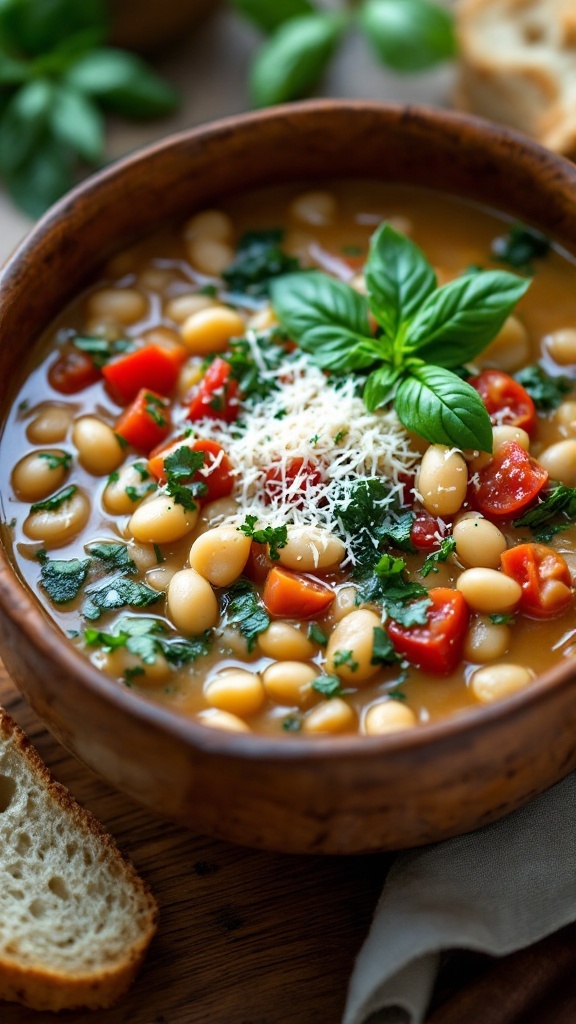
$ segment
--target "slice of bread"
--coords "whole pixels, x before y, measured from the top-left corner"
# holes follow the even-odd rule
[[[550,148],[568,155],[576,155],[576,0],[459,0],[455,8],[460,57],[456,103],[469,111],[509,125],[532,136]]]
[[[93,816],[78,805],[67,790],[54,780],[32,745],[6,712],[0,709],[0,999],[18,1002],[33,1009],[52,1010],[107,1007],[125,991],[139,967],[156,928],[157,905],[148,888]]]

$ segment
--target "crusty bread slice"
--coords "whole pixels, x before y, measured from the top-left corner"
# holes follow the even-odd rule
[[[64,787],[55,782],[32,745],[6,712],[0,709],[0,999],[19,1002],[34,1009],[50,1010],[107,1007],[126,990],[141,963],[156,928],[156,903],[148,888],[93,816],[80,807]]]
[[[493,120],[502,122],[531,135],[550,148],[570,155],[576,153],[576,0],[459,0],[455,8],[460,53],[459,72],[456,101],[459,106]]]

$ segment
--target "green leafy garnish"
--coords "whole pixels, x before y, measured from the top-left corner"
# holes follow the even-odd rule
[[[440,62],[452,59],[456,54],[456,42],[452,16],[449,11],[428,0],[404,0],[400,3],[395,0],[368,0],[361,6],[360,23],[376,54],[384,64],[399,72],[409,73],[423,71]]]
[[[551,243],[543,234],[520,223],[511,224],[510,230],[507,235],[498,237],[493,240],[491,250],[494,259],[507,264],[522,272],[533,274],[533,260],[546,256],[550,248]]]
[[[158,619],[146,617],[123,617],[117,621],[114,633],[102,632],[92,628],[84,630],[84,640],[87,646],[100,646],[105,651],[111,651],[123,646],[131,653],[140,658],[144,664],[154,664],[160,652],[172,666],[178,667],[207,654],[210,648],[211,636],[209,631],[189,638],[183,638],[175,634],[168,633],[164,624]]]
[[[246,294],[256,298],[265,297],[269,294],[269,282],[274,278],[298,270],[300,265],[298,259],[286,253],[280,246],[284,233],[282,229],[273,229],[256,232],[248,232],[241,237],[237,247],[235,259],[222,273],[222,277],[230,291],[240,294]]]
[[[548,543],[554,535],[570,527],[576,518],[576,488],[567,487],[559,484],[555,489],[545,496],[536,506],[514,521],[514,526],[518,528],[529,527],[539,542]],[[554,521],[560,518],[560,523]]]
[[[89,559],[54,560],[49,558],[44,550],[39,550],[36,556],[41,563],[40,584],[55,604],[65,604],[73,600],[77,597],[88,574],[90,563]]]
[[[382,604],[390,618],[405,626],[426,625],[428,618],[428,611],[432,602],[425,587],[418,583],[406,580],[404,573],[406,565],[403,559],[384,554],[370,571],[360,573],[360,585],[358,594],[359,602]]]
[[[257,592],[252,584],[248,580],[240,579],[223,595],[222,610],[226,615],[228,624],[238,629],[247,642],[248,653],[254,649],[258,635],[267,629],[270,624],[270,619],[260,600]]]
[[[239,531],[259,544],[268,544],[270,557],[273,560],[278,560],[279,556],[278,551],[287,544],[287,525],[276,527],[268,526],[261,529],[255,529],[258,518],[256,515],[247,515],[243,524],[237,528]]]
[[[536,364],[525,367],[514,375],[515,379],[524,387],[534,402],[537,409],[544,411],[549,411],[558,407],[566,395],[574,389],[576,382],[563,375],[551,376]]]
[[[86,588],[86,597],[82,607],[82,614],[89,620],[97,620],[103,612],[124,607],[146,607],[157,602],[163,595],[144,584],[121,575],[107,576],[102,580]]]
[[[315,10],[311,13],[285,20],[261,47],[252,66],[250,76],[250,92],[255,106],[269,106],[302,97],[313,89],[327,66],[347,26],[347,18],[339,13],[320,12]]]
[[[161,564],[166,560],[158,544],[154,543],[153,546],[156,558],[157,564]]]
[[[415,552],[410,537],[415,515],[411,510],[399,510],[395,502],[391,501],[388,487],[379,478],[367,478],[354,484],[343,504],[336,507],[335,514],[344,535],[348,537],[348,542],[355,563],[362,570],[369,568],[378,560],[380,550],[386,543],[406,552]]]
[[[146,392],[144,396],[144,410],[149,416],[155,424],[162,427],[167,425],[167,421],[165,416],[164,411],[168,403],[164,400],[153,394]]]
[[[72,340],[74,346],[90,355],[95,366],[101,368],[111,359],[119,355],[126,353],[134,348],[133,342],[129,339],[119,339],[112,341],[108,341],[104,338],[93,336],[83,336],[77,335]]]
[[[136,566],[129,554],[127,545],[123,543],[107,542],[91,542],[85,545],[85,549],[89,555],[104,563],[109,571],[118,570],[122,570],[128,572],[136,572]]]
[[[358,662],[354,659],[352,650],[339,650],[334,653],[333,660],[334,666],[337,668],[343,666],[345,666],[349,668],[352,673],[358,669]]]
[[[287,732],[296,732],[301,731],[302,727],[302,721],[301,717],[294,715],[288,715],[283,719],[282,724],[282,729]]]
[[[57,510],[64,504],[69,501],[76,493],[78,489],[76,485],[70,485],[55,494],[45,500],[34,503],[30,506],[30,512],[33,513],[43,511],[53,511]]]
[[[420,571],[421,575],[425,577],[431,572],[438,572],[437,567],[438,563],[446,562],[449,557],[456,549],[456,542],[452,536],[448,536],[442,540],[439,548],[428,555],[425,560]]]
[[[385,665],[393,664],[401,659],[395,650],[390,638],[382,627],[375,627],[373,631],[373,652],[371,660],[371,664],[387,664]]]
[[[325,674],[317,676],[312,683],[312,689],[328,699],[341,696],[343,690],[340,678],[336,675]]]
[[[197,506],[195,499],[206,495],[208,487],[204,481],[195,480],[191,479],[204,465],[205,453],[194,451],[184,444],[164,459],[164,467],[166,474],[166,492],[187,510],[193,511]]]
[[[104,126],[102,112],[108,110],[134,117],[154,117],[169,113],[178,102],[174,90],[153,73],[146,63],[134,54],[106,47],[109,26],[109,9],[104,0],[4,0],[0,5],[0,76],[2,88],[0,123],[0,172],[13,198],[31,216],[35,218],[72,186],[78,163],[98,165],[104,156]]]
[[[493,613],[488,616],[491,622],[496,625],[512,625],[515,623],[515,619],[514,615],[510,614],[500,613]]]
[[[68,453],[64,453],[61,455],[49,452],[38,452],[38,457],[46,461],[50,469],[54,469],[62,467],[66,470],[69,469],[72,459],[72,455]]]
[[[328,637],[316,622],[310,622],[308,628],[307,635],[308,639],[322,647],[326,646],[328,642]]]
[[[406,701],[407,697],[405,693],[397,688],[395,688],[388,691],[386,695],[390,699],[400,701]]]
[[[290,275],[271,282],[272,303],[283,327],[303,350],[310,353],[317,365],[333,374],[371,371],[364,384],[363,399],[369,411],[394,401],[396,412],[403,425],[433,443],[492,452],[492,430],[489,416],[479,394],[452,370],[474,359],[498,332],[531,282],[503,271],[487,271],[464,276],[438,288],[435,273],[420,249],[409,239],[384,223],[373,236],[366,268],[367,299],[342,282],[316,271]],[[367,318],[370,311],[380,326],[377,335],[372,334]]]
[[[289,361],[290,357],[282,343],[285,339],[283,334],[277,327],[265,332],[250,333],[250,341],[247,337],[232,339],[225,357],[231,368],[231,375],[238,383],[243,402],[262,399],[278,389],[278,382],[272,374],[263,374],[262,367],[267,371],[274,371]],[[255,359],[254,349],[258,353]]]

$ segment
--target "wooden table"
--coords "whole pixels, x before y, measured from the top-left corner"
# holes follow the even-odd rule
[[[57,779],[107,827],[153,889],[160,906],[160,926],[141,973],[127,996],[115,1008],[95,1014],[78,1012],[61,1018],[74,1024],[109,1024],[313,1024],[339,1024],[353,961],[367,931],[389,860],[384,855],[335,859],[275,855],[244,849],[194,834],[146,812],[128,798],[110,789],[55,741],[21,697],[0,662],[0,702],[26,732]],[[0,1003],[1,1024],[55,1024],[55,1014],[31,1012],[13,1004]]]

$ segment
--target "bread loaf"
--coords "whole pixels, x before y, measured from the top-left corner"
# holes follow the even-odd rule
[[[569,155],[576,155],[576,0],[459,0],[455,8],[460,54],[457,94],[457,104],[466,110],[511,126],[535,138],[551,149]]]
[[[65,788],[55,782],[33,747],[11,718],[0,708],[0,999],[15,1001],[35,1009],[50,1010],[108,1006],[127,989],[141,962],[156,928],[156,904],[148,888],[97,821],[77,804]]]

